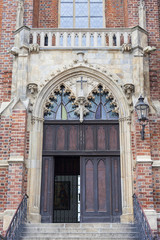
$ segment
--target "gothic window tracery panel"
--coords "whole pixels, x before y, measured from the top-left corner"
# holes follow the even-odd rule
[[[75,115],[74,111],[76,107],[73,103],[74,101],[70,96],[70,92],[66,92],[64,86],[61,86],[59,92],[55,92],[55,96],[50,98],[51,103],[49,104],[48,108],[48,112],[45,113],[44,119],[47,120],[77,120],[79,119],[77,115]]]
[[[54,96],[49,97],[49,102],[46,106],[47,110],[44,115],[44,119],[47,120],[78,120],[81,118],[77,114],[75,110],[76,110],[78,106],[77,106],[75,97],[71,96],[71,92],[62,85],[59,89],[60,90],[55,90]],[[86,115],[84,116],[84,120],[118,120],[119,117],[117,112],[115,110],[115,104],[111,101],[113,101],[112,95],[110,95],[106,90],[105,91],[101,85],[99,85],[96,90],[89,95],[87,105],[84,107],[88,110]]]
[[[75,28],[73,27],[80,28],[89,28],[87,27],[95,28],[99,28],[103,27],[103,0],[61,0],[60,5],[60,27],[65,28]]]
[[[83,118],[86,120],[90,120],[94,119],[99,120],[118,120],[118,113],[114,111],[115,107],[113,103],[112,105],[112,99],[113,98],[109,97],[109,92],[104,91],[102,86],[100,85],[97,89],[97,91],[92,94],[92,98],[91,96],[89,97],[90,105],[86,107],[89,111],[88,115],[87,115]]]

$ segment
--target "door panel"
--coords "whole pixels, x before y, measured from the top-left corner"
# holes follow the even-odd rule
[[[118,157],[112,157],[111,161],[112,163],[112,204],[113,218],[113,222],[114,220],[115,222],[118,215],[118,218],[121,213],[121,190],[120,192],[121,188],[120,175],[120,162]]]
[[[113,157],[115,158],[107,157],[81,157],[81,222],[102,222],[119,221],[121,213],[121,201],[120,180],[120,172],[119,157]]]
[[[85,170],[86,168],[86,173],[87,173],[85,177],[86,177],[85,185],[86,193],[85,191],[86,197],[85,203],[86,207],[85,205],[86,209],[86,212],[93,212],[94,210],[94,166],[92,161],[90,160],[89,159],[86,163]]]
[[[106,151],[113,151],[115,155],[115,153],[119,154],[119,129],[118,122],[113,125],[109,124],[99,123],[91,124],[84,122],[81,124],[74,123],[70,123],[65,121],[65,122],[57,124],[58,123],[52,124],[54,125],[48,124],[44,124],[44,142],[43,147],[44,155],[50,155],[50,153],[55,154],[55,153],[60,155],[64,150],[68,156],[70,152],[75,152],[77,155],[77,151],[81,151],[81,155],[88,151],[97,151],[101,154],[105,155]]]
[[[106,222],[111,220],[110,211],[110,197],[107,197],[108,192],[110,192],[110,163],[109,158],[105,157],[82,157],[81,160],[81,222]]]
[[[106,178],[106,170],[105,172],[106,167],[104,161],[102,160],[101,159],[98,163],[98,212],[105,212],[107,211],[106,202],[106,184],[107,184],[105,180]]]
[[[95,148],[95,138],[94,140],[95,132],[95,127],[90,125],[87,125],[83,128],[85,129],[84,132],[85,137],[84,141],[85,145],[85,150],[94,150]]]
[[[43,157],[42,162],[42,175],[41,194],[41,221],[47,223],[52,223],[53,221],[53,201],[54,183],[54,164],[55,162],[53,157]]]

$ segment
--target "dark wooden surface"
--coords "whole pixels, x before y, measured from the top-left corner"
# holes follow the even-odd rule
[[[120,220],[121,210],[121,193],[120,174],[119,157],[81,157],[81,216],[81,222],[117,222]]]
[[[92,122],[84,122],[82,125],[78,122],[73,122],[73,123],[65,121],[58,122],[58,124],[55,120],[52,124],[49,122],[45,122],[44,127],[43,151],[43,155],[54,155],[58,154],[59,155],[65,153],[70,155],[75,153],[75,155],[79,154],[80,155],[88,153],[90,156],[90,152],[96,152],[99,154],[105,154],[112,151],[115,154],[119,154],[119,126],[117,121],[114,121],[111,126],[111,122],[103,122],[98,121]]]
[[[119,126],[118,121],[86,121],[81,124],[77,121],[44,121],[44,128],[43,151],[42,181],[41,208],[42,222],[53,222],[53,208],[54,178],[54,174],[59,175],[81,175],[81,222],[115,222],[119,221],[121,213],[121,198],[120,165],[119,130]],[[79,168],[79,161],[75,161],[80,157],[80,171]]]
[[[55,162],[53,157],[43,157],[42,162],[42,175],[41,194],[41,221],[47,223],[52,223],[53,221],[53,206],[54,180],[54,164]]]

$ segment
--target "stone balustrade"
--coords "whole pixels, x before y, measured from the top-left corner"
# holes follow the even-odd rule
[[[21,45],[38,44],[42,48],[71,48],[107,48],[105,47],[112,48],[119,48],[125,44],[129,44],[136,47],[138,46],[143,48],[147,42],[147,32],[143,29],[139,27],[129,28],[113,28],[91,29],[68,29],[54,28],[56,29],[34,28],[30,29],[28,26],[24,26],[19,29],[15,31],[15,45]]]
[[[95,47],[93,48],[102,47],[107,47],[105,46],[114,47],[119,47],[125,43],[131,43],[132,38],[132,34],[131,29],[31,29],[30,34],[30,43],[39,43],[40,47],[60,47],[64,48],[73,47]]]

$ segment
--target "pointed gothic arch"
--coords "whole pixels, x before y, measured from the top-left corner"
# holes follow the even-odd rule
[[[34,106],[33,113],[34,124],[32,125],[30,151],[30,164],[29,173],[31,177],[29,184],[29,193],[30,197],[29,202],[29,213],[31,219],[36,219],[36,221],[40,221],[40,202],[41,180],[41,172],[43,132],[43,119],[44,109],[47,101],[49,97],[56,88],[62,84],[66,83],[68,79],[72,79],[75,77],[82,75],[92,78],[106,88],[114,97],[119,110],[120,143],[121,174],[122,198],[122,212],[121,221],[124,222],[133,220],[132,192],[132,170],[131,147],[131,137],[130,114],[130,108],[124,93],[121,85],[112,78],[112,76],[108,76],[104,73],[102,71],[87,67],[82,66],[78,66],[66,70],[60,73],[51,79],[42,89],[38,95],[37,99]],[[34,142],[34,148],[32,143]]]

